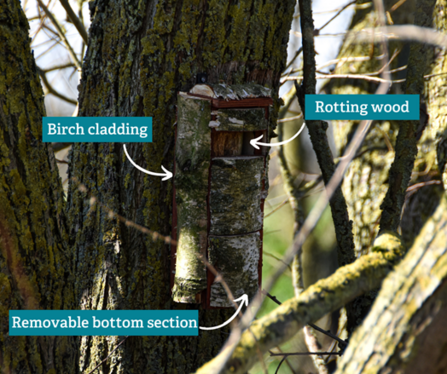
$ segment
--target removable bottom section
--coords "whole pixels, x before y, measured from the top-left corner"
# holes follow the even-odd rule
[[[250,300],[253,298],[258,290],[260,277],[259,271],[261,244],[261,234],[259,231],[253,233],[240,235],[228,236],[209,236],[208,260],[217,270],[229,287],[235,299],[247,294]],[[232,307],[233,305],[228,299],[225,289],[222,284],[218,282],[214,282],[210,288],[210,307]]]

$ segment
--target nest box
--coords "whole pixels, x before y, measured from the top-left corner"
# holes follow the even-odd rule
[[[203,257],[214,267],[223,278],[236,298],[246,294],[252,299],[261,285],[262,266],[263,208],[268,189],[267,160],[268,150],[266,146],[257,151],[249,141],[263,135],[262,142],[269,142],[269,114],[272,103],[270,89],[254,84],[241,85],[209,84],[197,84],[189,93],[179,92],[177,99],[177,121],[175,149],[173,235],[177,242],[171,251],[171,275],[172,296],[174,301],[182,303],[202,303],[205,308],[219,308],[232,307],[224,288],[204,263]]]

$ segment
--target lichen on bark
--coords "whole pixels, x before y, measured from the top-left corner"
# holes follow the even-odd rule
[[[0,3],[0,372],[5,373],[77,373],[76,367],[78,356],[76,337],[9,336],[9,311],[24,309],[75,309],[73,278],[73,260],[68,244],[63,190],[51,145],[42,143],[42,118],[45,114],[43,94],[30,46],[29,25],[19,1],[7,0]]]
[[[258,290],[259,280],[259,262],[261,243],[261,236],[259,232],[242,235],[224,236],[210,236],[208,253],[209,261],[217,270],[230,289],[234,298],[238,298],[246,294],[250,300],[253,298]],[[221,283],[216,282],[211,285],[210,306],[215,307],[232,307],[233,305]]]

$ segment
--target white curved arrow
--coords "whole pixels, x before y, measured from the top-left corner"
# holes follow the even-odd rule
[[[305,126],[305,122],[303,122],[302,126],[300,129],[294,136],[287,140],[281,142],[273,143],[268,143],[258,142],[263,136],[263,135],[251,140],[250,143],[254,148],[259,149],[260,149],[258,145],[265,146],[270,146],[270,147],[283,145],[286,144],[296,138],[303,130]]]
[[[213,330],[221,328],[225,326],[231,322],[238,315],[244,304],[248,307],[249,301],[248,296],[249,295],[245,294],[239,298],[234,300],[234,302],[242,301],[239,307],[232,317],[222,324],[217,326],[209,327],[203,327],[199,326],[199,329],[204,330]]]
[[[167,180],[173,177],[173,174],[162,166],[161,167],[164,172],[165,173],[157,173],[149,171],[141,167],[134,162],[129,155],[127,151],[126,146],[127,145],[123,144],[124,151],[128,159],[132,164],[135,167],[139,170],[147,174],[155,176],[164,177],[162,180],[163,181]]]

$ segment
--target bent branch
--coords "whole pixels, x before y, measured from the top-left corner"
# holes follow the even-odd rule
[[[290,299],[272,312],[252,324],[249,331],[244,332],[240,341],[234,350],[230,358],[224,366],[223,373],[244,373],[257,361],[257,349],[264,353],[270,349],[285,342],[291,338],[307,324],[316,321],[328,313],[340,308],[365,292],[378,288],[381,283],[404,253],[404,249],[399,238],[395,234],[385,233],[376,239],[374,248],[372,253],[360,258],[352,264],[340,268],[331,276],[316,283],[303,292],[299,297]],[[215,368],[219,367],[222,359],[226,359],[225,350],[235,348],[230,346],[223,351],[215,358],[198,370],[197,374],[216,372]]]

